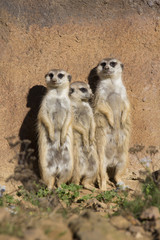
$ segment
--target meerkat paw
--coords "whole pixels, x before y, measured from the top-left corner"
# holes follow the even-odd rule
[[[54,145],[57,150],[60,150],[61,145],[60,144],[60,140],[56,140],[56,143],[55,141]]]
[[[80,180],[72,180],[72,183],[76,185],[80,185]]]
[[[90,145],[93,145],[95,141],[95,140],[94,136],[91,136],[90,139],[90,143],[89,141]]]
[[[47,186],[49,190],[53,190],[55,181],[55,177],[50,177],[50,179],[48,179],[48,183]]]
[[[121,121],[122,127],[125,123],[127,118],[127,112],[123,112],[122,114]]]
[[[84,139],[83,142],[84,147],[88,150],[87,151],[89,150],[89,143],[88,139]]]
[[[84,188],[93,192],[95,189],[95,187],[87,183],[83,183],[83,186]]]
[[[109,120],[109,124],[110,124],[113,129],[114,127],[114,118],[113,114],[110,114]]]
[[[50,131],[49,133],[49,137],[52,142],[54,141],[54,132]]]
[[[61,146],[65,143],[66,137],[67,136],[61,136],[60,144]]]

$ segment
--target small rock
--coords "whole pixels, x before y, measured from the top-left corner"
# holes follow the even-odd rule
[[[160,216],[159,209],[156,207],[153,206],[143,211],[140,217],[141,220],[151,220],[160,218]]]
[[[144,227],[138,226],[134,226],[132,225],[129,229],[131,233],[135,235],[137,233],[139,233],[144,234],[145,232],[143,228]]]
[[[48,240],[48,238],[42,230],[41,228],[34,228],[36,229],[32,229],[26,230],[26,231],[24,235],[24,240],[29,240],[27,239],[33,240],[37,239],[38,240]]]
[[[144,237],[143,236],[139,231],[138,233],[136,233],[135,237],[136,239],[140,239]]]
[[[41,219],[40,224],[41,228],[47,237],[47,239],[68,240],[72,240],[72,235],[67,225],[60,216],[56,215],[55,214],[55,219],[49,220],[51,219]]]
[[[135,218],[131,215],[126,215],[126,219],[133,225],[140,226],[141,224],[138,219]]]
[[[160,229],[160,219],[159,219],[155,221],[155,228],[156,230]]]
[[[96,211],[102,210],[103,208],[103,210],[107,209],[107,205],[105,203],[101,202],[96,199],[91,199],[87,201],[86,208],[89,209],[94,209]]]
[[[155,0],[155,3],[158,5],[160,5],[160,0]]]
[[[143,226],[146,232],[147,231],[154,233],[155,231],[155,220],[146,220],[143,222]]]
[[[132,237],[133,235],[135,239],[143,239],[147,240],[151,239],[151,235],[149,234],[148,236],[147,232],[142,228],[144,227],[138,226],[131,226],[129,229],[129,230],[132,235]]]
[[[115,216],[113,217],[112,217],[110,221],[112,225],[119,229],[128,229],[130,226],[131,225],[129,221],[127,220],[122,216]]]
[[[154,1],[152,0],[148,0],[147,2],[150,7],[153,7],[154,5]]]
[[[48,197],[45,197],[39,198],[39,203],[40,207],[45,208],[49,207],[53,209],[57,207],[59,204],[60,203],[58,198],[56,197],[58,196],[52,196]]]
[[[130,240],[134,240],[134,238],[130,235],[126,231],[122,229],[118,231],[116,227],[113,226],[110,221],[102,217],[95,213],[87,211],[85,211],[85,212],[69,223],[69,227],[75,239],[86,240],[95,240],[99,239],[100,240],[106,239],[113,240],[123,240],[125,239]]]
[[[139,15],[142,15],[143,13],[143,9],[139,6],[138,5],[137,10]]]

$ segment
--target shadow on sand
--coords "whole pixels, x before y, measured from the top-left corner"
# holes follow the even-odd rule
[[[31,88],[28,93],[27,98],[27,105],[26,105],[29,110],[27,114],[24,119],[19,131],[19,137],[20,149],[18,153],[17,152],[18,163],[14,171],[14,176],[11,176],[8,180],[12,178],[15,180],[20,181],[23,185],[25,189],[29,190],[33,190],[34,186],[33,182],[39,182],[39,178],[38,155],[38,146],[37,142],[38,138],[37,133],[37,117],[40,105],[43,98],[46,92],[46,88],[45,87],[40,85],[36,85]],[[10,146],[14,147],[13,143],[8,141]]]

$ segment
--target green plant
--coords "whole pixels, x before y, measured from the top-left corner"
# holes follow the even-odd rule
[[[159,208],[160,211],[160,190],[158,186],[153,180],[152,175],[151,175],[149,176],[148,176],[142,186],[142,190],[144,197],[146,203],[148,207],[151,206],[155,206]]]
[[[103,192],[96,196],[96,199],[99,201],[105,202],[106,203],[111,201],[112,199],[113,201],[113,197],[114,199],[117,195],[117,192],[114,190],[109,190],[111,191],[107,191]]]
[[[140,145],[135,145],[134,147],[130,149],[130,153],[135,154],[137,158],[137,159],[142,165],[144,169],[143,174],[145,176],[146,176],[144,180],[141,180],[142,183],[141,188],[141,193],[132,196],[133,200],[124,199],[124,200],[121,205],[123,210],[128,211],[134,215],[135,217],[139,218],[140,215],[145,208],[149,208],[151,206],[155,206],[159,208],[160,211],[160,190],[158,186],[154,181],[152,173],[150,169],[150,165],[152,164],[152,159],[151,159],[158,151],[155,146],[150,146],[145,150],[145,147]],[[141,160],[138,154],[138,153],[143,151],[144,149],[145,153],[142,153],[145,155]],[[148,154],[150,156],[145,156]]]
[[[85,195],[78,199],[77,202],[84,202],[90,199],[94,198],[95,197],[91,194],[86,194],[88,195]]]
[[[125,199],[123,202],[122,207],[122,209],[131,213],[137,218],[139,218],[139,217],[143,211],[143,210],[152,206],[155,206],[159,208],[160,211],[160,191],[157,185],[156,185],[151,177],[151,175],[148,179],[148,176],[142,184],[142,188],[141,193],[137,194],[133,196],[133,200],[129,200]]]
[[[37,184],[36,183],[37,191],[30,192],[26,190],[25,190],[23,186],[19,186],[18,189],[17,196],[22,196],[25,201],[29,201],[30,202],[34,205],[39,206],[39,199],[41,198],[50,196],[54,194],[53,192],[46,187],[45,186],[41,186]],[[39,186],[39,190],[38,188]]]
[[[77,185],[72,183],[70,185],[64,184],[61,185],[61,188],[58,188],[56,191],[56,192],[58,195],[59,199],[63,200],[67,205],[68,206],[69,206],[74,202],[77,197],[79,197],[79,190],[83,188],[81,185]]]
[[[7,207],[12,205],[16,205],[19,204],[19,200],[16,199],[15,200],[13,196],[8,194],[4,194],[1,198],[0,196],[0,206],[7,206]]]

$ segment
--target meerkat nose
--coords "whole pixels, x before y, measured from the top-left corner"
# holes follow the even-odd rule
[[[105,70],[109,70],[109,66],[105,66],[104,68]]]

